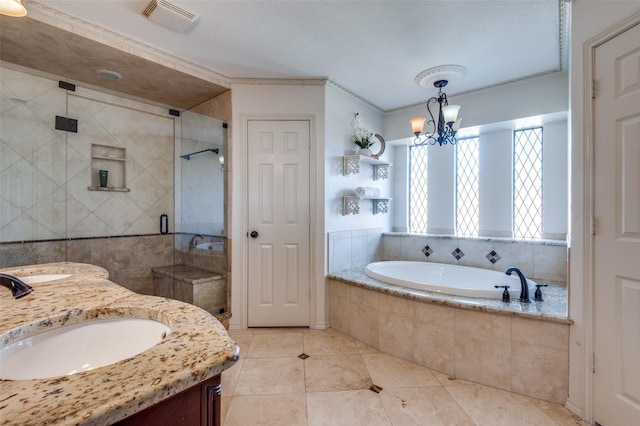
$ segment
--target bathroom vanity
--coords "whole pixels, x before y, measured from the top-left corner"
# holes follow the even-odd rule
[[[91,370],[45,378],[0,380],[0,417],[3,425],[45,424],[68,425],[150,425],[220,425],[220,374],[235,363],[239,356],[239,347],[228,335],[224,327],[209,313],[193,305],[165,298],[138,295],[108,280],[106,269],[90,265],[64,262],[2,269],[0,271],[18,277],[44,277],[44,281],[32,283],[33,293],[20,299],[13,299],[8,288],[0,290],[0,349],[43,332],[95,321],[128,318],[152,320],[166,324],[172,330],[162,336],[160,341],[141,353]],[[108,346],[126,345],[123,339],[115,338]],[[4,374],[0,366],[0,378]]]

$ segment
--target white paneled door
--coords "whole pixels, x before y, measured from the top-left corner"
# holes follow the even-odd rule
[[[593,269],[594,275],[594,363],[593,398],[594,420],[603,426],[622,425],[640,425],[640,23],[595,48],[594,144],[594,213],[595,227]]]
[[[310,319],[309,311],[310,301],[310,228],[309,183],[310,121],[267,121],[249,120],[248,125],[248,269],[248,327],[284,326],[308,326]]]

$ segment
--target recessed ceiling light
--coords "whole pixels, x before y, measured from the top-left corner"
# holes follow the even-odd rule
[[[114,81],[123,79],[123,75],[119,73],[114,71],[102,69],[99,70],[95,70],[96,74],[105,79]]]

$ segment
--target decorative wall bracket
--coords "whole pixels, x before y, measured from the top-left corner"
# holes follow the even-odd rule
[[[359,214],[360,210],[360,202],[363,198],[356,196],[343,196],[343,215],[355,214],[353,215]],[[376,199],[371,199],[373,207],[373,214],[385,214],[389,212],[389,206],[390,198],[380,198]]]
[[[389,203],[390,199],[374,199],[372,200],[373,204],[373,214],[385,214],[389,212]]]
[[[359,214],[359,207],[360,197],[356,196],[343,196],[343,215],[354,214]]]
[[[389,177],[389,168],[391,164],[387,162],[369,157],[358,155],[343,156],[343,175],[347,176],[351,174],[358,174],[360,171],[360,163],[365,163],[373,165],[373,180],[386,179]]]

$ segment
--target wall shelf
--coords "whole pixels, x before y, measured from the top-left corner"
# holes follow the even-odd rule
[[[391,163],[370,157],[358,155],[343,156],[343,175],[347,176],[351,174],[358,174],[360,171],[360,163],[369,164],[373,166],[373,180],[387,179],[389,176],[389,170]]]
[[[363,198],[356,196],[343,196],[343,215],[355,214],[359,214],[360,210],[360,202]],[[372,201],[373,210],[373,214],[384,214],[389,212],[389,203],[392,198],[373,198],[368,200]]]
[[[116,187],[99,187],[101,186],[95,187],[91,186],[87,188],[89,191],[93,191],[114,192],[130,192],[130,188]]]

